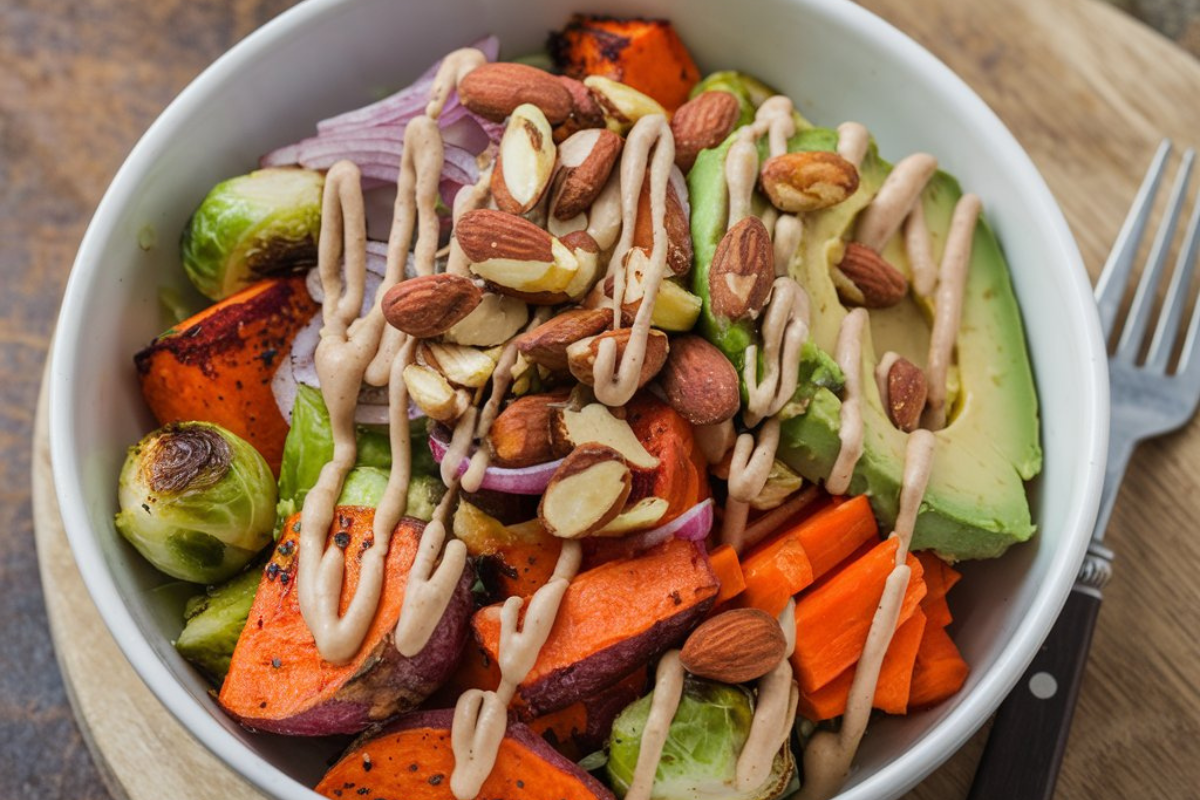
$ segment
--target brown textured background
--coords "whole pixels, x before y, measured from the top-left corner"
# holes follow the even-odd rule
[[[29,506],[29,443],[42,364],[63,284],[87,220],[111,177],[141,132],[186,83],[229,46],[290,4],[289,0],[2,0],[0,18],[0,532],[0,797],[107,799],[77,731],[54,662],[37,575]],[[1156,138],[1166,130],[1180,139],[1200,139],[1200,73],[1156,40],[1089,0],[922,0],[865,0],[865,5],[889,18],[959,70],[1014,129],[1060,197],[1093,271],[1108,247]],[[1200,784],[1200,698],[1197,687],[1200,602],[1195,575],[1200,566],[1192,507],[1200,461],[1200,436],[1186,435],[1146,448],[1134,462],[1136,488],[1117,509],[1112,538],[1122,558],[1104,610],[1059,796],[1190,798]],[[1200,53],[1199,0],[1117,0],[1118,4],[1156,19],[1169,34]],[[952,775],[918,794],[925,800],[963,795],[979,739],[942,774]]]

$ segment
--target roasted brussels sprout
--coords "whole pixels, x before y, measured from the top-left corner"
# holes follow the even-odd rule
[[[775,758],[771,774],[763,785],[749,792],[741,792],[736,787],[736,763],[750,731],[753,714],[753,702],[750,692],[743,687],[719,683],[688,676],[685,680],[683,696],[670,726],[651,793],[654,800],[774,800],[788,790],[795,770],[795,761],[787,743]],[[612,787],[619,797],[624,797],[632,780],[640,749],[642,733],[654,699],[652,693],[627,706],[616,719],[609,740],[609,756],[606,769]]]
[[[223,584],[208,587],[205,591],[189,600],[184,612],[185,626],[175,643],[177,651],[206,675],[218,686],[222,683],[239,637],[248,617],[262,574],[260,568],[249,568]]]
[[[215,584],[232,577],[271,541],[275,520],[276,488],[270,467],[252,445],[215,424],[200,422],[185,422],[168,425],[150,434],[130,449],[119,479],[119,511],[115,520],[117,529],[151,564],[168,575],[194,583]]]
[[[224,181],[212,189],[188,222],[181,240],[181,256],[186,273],[199,292],[214,300],[224,299],[265,275],[298,270],[315,265],[324,178],[319,172],[296,168],[268,168]]]

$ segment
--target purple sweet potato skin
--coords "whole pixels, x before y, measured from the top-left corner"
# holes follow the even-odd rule
[[[654,661],[669,649],[680,644],[705,617],[715,601],[713,597],[699,602],[667,619],[661,620],[639,635],[631,637],[564,668],[551,673],[534,683],[521,687],[519,694],[532,715],[539,715],[558,710],[607,689],[627,675],[635,668]]]

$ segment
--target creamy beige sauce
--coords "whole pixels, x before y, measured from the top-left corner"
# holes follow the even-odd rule
[[[725,454],[733,447],[738,436],[732,418],[720,423],[700,426],[695,426],[693,430],[696,443],[709,465],[719,464],[724,458]]]
[[[840,495],[847,492],[856,465],[863,449],[863,424],[861,407],[862,397],[861,379],[862,337],[868,318],[867,310],[857,307],[843,319],[838,336],[836,360],[844,375],[845,389],[840,413],[839,438],[841,444],[838,456],[826,481],[826,488],[831,494]]]
[[[490,196],[490,187],[493,167],[490,165],[482,169],[478,181],[470,187],[464,187],[455,196],[452,212],[452,221],[455,226],[461,217],[470,211],[483,207]],[[446,273],[470,277],[469,260],[455,236],[450,239]]]
[[[838,126],[837,130],[838,134],[837,153],[843,158],[853,164],[856,168],[860,167],[869,147],[870,136],[866,127],[859,123],[851,121],[847,121]]]
[[[756,519],[753,524],[746,526],[741,538],[745,549],[752,548],[771,534],[779,530],[781,525],[797,515],[817,500],[820,494],[816,485],[806,488],[779,506],[765,513]]]
[[[797,797],[801,800],[828,800],[837,794],[847,775],[869,721],[882,663],[895,631],[911,571],[906,562],[916,519],[932,468],[935,438],[928,430],[917,430],[908,438],[898,517],[893,536],[899,539],[896,564],[888,577],[860,659],[856,668],[840,730],[816,732],[804,750],[805,784]]]
[[[932,254],[932,245],[924,211],[924,205],[918,197],[905,221],[903,230],[906,253],[910,263],[912,288],[919,297],[927,297],[934,291],[938,269]]]
[[[921,192],[937,168],[937,160],[929,154],[918,153],[909,156],[897,163],[880,188],[874,199],[860,216],[855,235],[857,242],[878,252],[899,229],[901,224],[909,214]]]
[[[889,399],[888,377],[892,368],[900,358],[899,354],[889,351],[881,358],[874,372],[874,376],[878,392],[882,403],[886,409],[889,405]]]
[[[638,389],[655,300],[666,271],[668,236],[665,228],[666,196],[674,160],[674,141],[666,117],[656,114],[639,119],[629,133],[623,149],[620,166],[621,234],[610,260],[607,274],[613,278],[613,296],[611,303],[615,329],[621,327],[625,292],[628,282],[624,257],[631,247],[642,184],[649,164],[650,196],[653,242],[641,284],[642,300],[635,318],[628,343],[618,365],[616,342],[609,337],[601,341],[593,368],[593,390],[597,399],[609,407],[623,406]]]
[[[731,227],[752,213],[752,200],[759,173],[758,139],[764,135],[768,136],[769,153],[771,157],[787,153],[787,140],[795,134],[794,108],[790,99],[781,95],[776,95],[766,100],[756,111],[755,122],[740,129],[727,154],[724,169],[729,200],[728,219],[727,226]]]
[[[760,383],[758,375],[758,344],[752,344],[745,349],[743,376],[747,390],[748,401],[743,409],[743,417],[747,425],[754,426],[762,419],[777,414],[794,395],[798,381],[801,350],[808,337],[809,303],[807,294],[795,280],[789,277],[779,277],[773,284],[771,298],[765,309],[761,329],[761,337],[763,341],[763,376]]]
[[[799,691],[793,677],[793,670],[789,660],[794,650],[796,637],[795,600],[791,598],[779,618],[786,644],[784,656],[774,668],[757,682],[757,704],[749,734],[737,761],[736,774],[737,790],[747,792],[761,785],[769,778],[774,760],[788,738],[795,720]]]
[[[802,243],[803,231],[803,224],[797,215],[791,214],[780,214],[772,230],[775,271],[777,277],[782,277],[790,275],[789,267],[792,259]]]
[[[941,262],[935,300],[935,311],[927,364],[928,404],[922,422],[924,426],[936,430],[944,427],[947,414],[945,406],[947,394],[946,380],[960,326],[964,290],[977,220],[981,211],[981,199],[976,195],[968,193],[960,198],[955,207]]]
[[[525,603],[521,597],[510,597],[502,607],[498,662],[502,680],[495,691],[470,690],[461,696],[456,705],[451,737],[455,763],[451,778],[451,789],[458,800],[469,800],[476,797],[494,766],[507,725],[507,708],[520,684],[532,669],[539,653],[551,631],[563,597],[581,563],[581,547],[577,541],[564,541],[552,578],[530,597],[523,621],[520,613]]]
[[[650,798],[655,776],[663,748],[668,737],[670,727],[683,694],[684,670],[680,661],[678,650],[671,650],[662,656],[657,666],[655,686],[650,710],[642,732],[639,753],[636,765],[625,800],[646,800]]]

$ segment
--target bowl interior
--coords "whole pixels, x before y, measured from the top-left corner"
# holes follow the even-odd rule
[[[533,50],[579,6],[571,1],[453,0],[419,4],[380,0],[310,0],[244,41],[186,90],[147,134],[114,181],[83,243],[67,294],[54,353],[51,430],[56,482],[69,536],[90,590],[122,648],[151,688],[199,739],[271,796],[302,799],[342,741],[309,741],[248,734],[225,718],[207,695],[208,688],[170,646],[180,627],[178,596],[113,531],[116,477],[126,448],[154,426],[138,391],[131,355],[163,329],[157,295],[162,286],[185,287],[175,242],[189,214],[216,181],[252,169],[260,153],[311,133],[316,120],[373,100],[382,89],[399,88],[443,53],[488,32],[500,35],[505,58]],[[867,124],[889,159],[917,150],[931,151],[968,189],[980,194],[1013,269],[1041,399],[1046,470],[1032,490],[1039,537],[996,562],[966,565],[967,578],[956,592],[956,638],[973,669],[964,692],[933,710],[872,725],[844,797],[896,797],[944,759],[978,727],[1017,678],[1051,624],[1074,575],[1094,514],[1108,421],[1103,354],[1083,268],[1060,213],[1028,159],[992,114],[949,71],[908,39],[856,6],[809,0],[691,0],[611,0],[597,7],[611,13],[671,17],[704,70],[736,68],[758,75],[791,96],[814,123],[832,125],[851,118]]]

